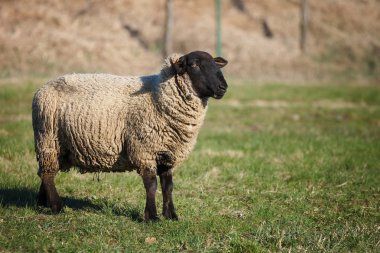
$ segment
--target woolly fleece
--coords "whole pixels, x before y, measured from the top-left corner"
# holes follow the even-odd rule
[[[169,151],[174,159],[172,163],[174,168],[186,158],[194,146],[207,109],[207,100],[202,100],[195,95],[190,79],[187,74],[180,76],[174,74],[171,63],[176,62],[181,55],[172,55],[166,59],[159,75],[135,77],[104,74],[73,74],[60,77],[47,83],[38,90],[33,98],[32,111],[36,155],[39,165],[39,174],[56,174],[59,170],[66,171],[75,165],[82,173],[89,172],[116,172],[136,170],[140,175],[157,175],[157,153],[164,151]]]

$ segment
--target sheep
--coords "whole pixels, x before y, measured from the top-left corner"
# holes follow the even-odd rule
[[[214,58],[206,52],[195,51],[184,55],[173,54],[167,58],[159,74],[139,77],[104,74],[69,74],[48,82],[35,93],[32,105],[32,114],[36,156],[39,167],[38,173],[41,183],[36,203],[51,208],[53,214],[63,211],[62,203],[56,189],[54,179],[58,171],[69,171],[71,167],[77,167],[81,173],[92,172],[113,172],[136,171],[141,175],[146,192],[145,220],[158,220],[155,199],[157,184],[157,175],[159,176],[163,195],[163,216],[168,219],[178,220],[172,197],[173,185],[172,172],[188,155],[194,146],[199,131],[204,119],[209,98],[222,99],[228,86],[220,69],[226,65],[227,61],[221,57]]]

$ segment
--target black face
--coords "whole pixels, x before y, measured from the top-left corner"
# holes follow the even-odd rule
[[[189,76],[193,84],[193,88],[197,94],[201,98],[205,98],[212,97],[218,99],[222,98],[226,91],[228,86],[220,69],[225,66],[228,62],[224,59],[220,57],[213,58],[210,54],[200,51],[195,51],[181,57],[174,64],[177,74],[181,75],[186,72]]]

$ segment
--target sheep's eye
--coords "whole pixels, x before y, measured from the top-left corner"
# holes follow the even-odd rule
[[[198,66],[197,62],[193,61],[195,62],[192,62],[190,66],[193,68],[199,67]]]

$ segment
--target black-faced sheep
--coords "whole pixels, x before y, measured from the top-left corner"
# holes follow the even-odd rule
[[[172,170],[188,156],[194,145],[206,112],[208,99],[212,97],[218,99],[222,98],[226,91],[227,84],[220,69],[226,65],[227,61],[220,57],[214,58],[206,52],[195,51],[182,56],[176,55],[167,58],[159,75],[137,77],[117,76],[105,74],[78,74],[66,75],[47,83],[38,90],[33,98],[32,111],[36,155],[39,165],[38,174],[42,181],[38,197],[38,204],[50,207],[53,213],[61,212],[62,208],[61,201],[55,186],[54,179],[58,171],[68,171],[73,165],[83,172],[118,172],[136,170],[142,177],[146,192],[145,220],[157,219],[155,196],[157,185],[156,175],[160,177],[163,196],[163,216],[169,219],[177,219],[172,197],[173,184],[172,179]]]

